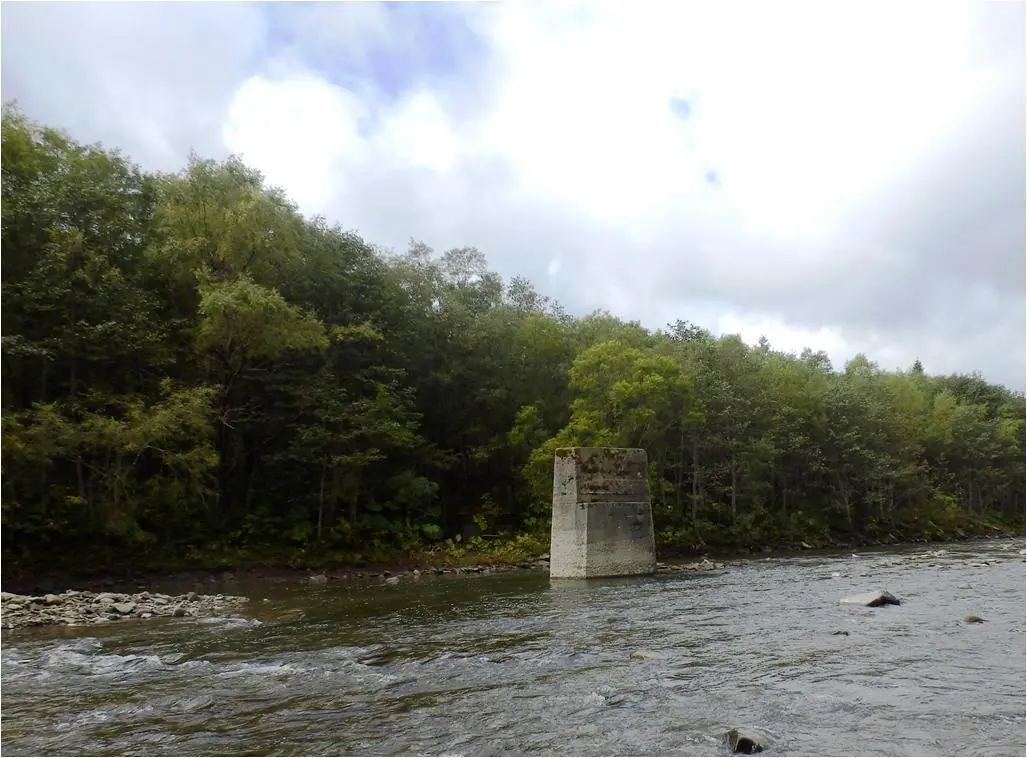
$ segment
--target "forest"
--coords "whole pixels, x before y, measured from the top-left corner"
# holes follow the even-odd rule
[[[4,571],[94,570],[123,565],[146,567],[353,564],[465,549],[511,550],[547,544],[554,450],[575,444],[646,448],[658,546],[665,552],[863,540],[937,539],[1023,528],[1025,501],[1025,395],[986,381],[978,374],[934,376],[917,363],[902,371],[883,370],[863,354],[836,368],[823,352],[786,353],[708,331],[684,319],[655,331],[603,311],[574,317],[523,279],[503,280],[474,247],[437,252],[417,241],[402,253],[385,250],[321,218],[305,218],[286,195],[236,158],[216,162],[193,156],[179,173],[147,173],[117,151],[77,142],[65,133],[34,122],[7,103],[2,126],[2,517]]]

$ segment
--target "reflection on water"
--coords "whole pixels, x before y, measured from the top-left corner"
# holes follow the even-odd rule
[[[713,574],[552,584],[543,573],[406,578],[398,585],[233,585],[230,591],[254,597],[249,620],[156,619],[94,628],[5,631],[2,655],[4,754],[169,755],[201,754],[724,755],[718,735],[731,726],[755,726],[775,738],[771,753],[801,755],[1023,755],[1025,747],[1025,577],[1022,539],[926,548],[744,561]],[[872,609],[837,605],[842,596],[885,587],[904,600],[901,606]],[[969,613],[989,619],[986,624],[963,624]]]

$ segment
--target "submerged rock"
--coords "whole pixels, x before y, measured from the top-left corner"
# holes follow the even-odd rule
[[[886,605],[901,605],[901,601],[888,591],[880,591],[882,592],[869,593],[847,597],[838,601],[839,603],[853,605],[859,605],[869,607],[878,607]]]
[[[732,729],[725,734],[724,738],[733,753],[749,754],[753,754],[761,752],[769,745],[769,741],[766,736],[752,730],[744,729]]]

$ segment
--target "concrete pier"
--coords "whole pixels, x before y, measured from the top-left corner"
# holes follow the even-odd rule
[[[552,517],[550,577],[574,579],[654,574],[656,570],[655,542],[647,477],[647,455],[644,449],[618,448],[559,448],[555,457]]]

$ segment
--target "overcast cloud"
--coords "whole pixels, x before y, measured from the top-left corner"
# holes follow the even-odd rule
[[[781,350],[826,349],[838,366],[861,350],[886,368],[907,367],[919,356],[930,373],[979,371],[1020,391],[1025,385],[1025,64],[1023,3],[934,1],[614,3],[432,4],[4,3],[2,13],[2,91],[31,117],[69,130],[76,138],[120,147],[146,168],[179,168],[192,148],[211,158],[236,152],[287,190],[303,209],[358,230],[371,242],[403,250],[411,236],[435,248],[477,245],[503,276],[524,275],[576,314],[601,307],[656,328],[680,317],[754,342],[763,333]]]

